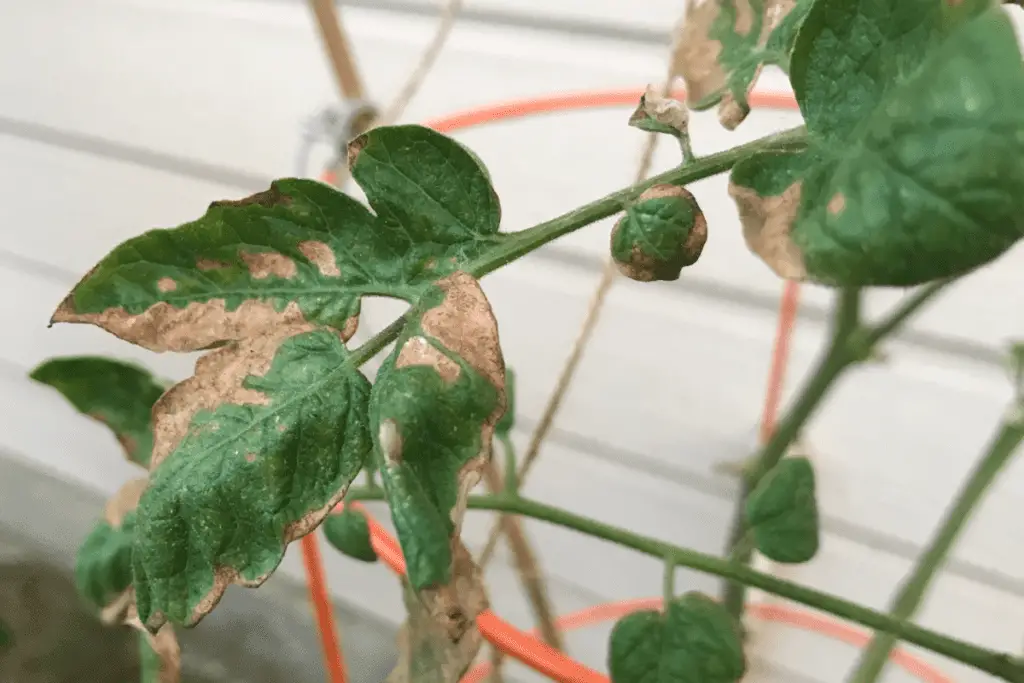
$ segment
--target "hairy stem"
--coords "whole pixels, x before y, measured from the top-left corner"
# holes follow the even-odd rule
[[[966,642],[895,618],[830,594],[809,588],[754,570],[746,565],[671,544],[595,520],[534,500],[517,496],[478,496],[469,497],[469,508],[518,514],[566,528],[625,547],[674,564],[743,583],[790,600],[824,611],[875,630],[893,634],[900,639],[963,663],[1007,681],[1024,683],[1024,664],[1008,655]],[[353,488],[347,493],[346,501],[382,499],[382,493]]]
[[[1007,463],[1024,438],[1024,417],[1021,406],[1015,406],[1014,410],[1003,422],[984,456],[980,459],[938,528],[929,545],[919,559],[913,572],[901,587],[890,608],[890,617],[901,620],[911,619],[921,603],[931,582],[944,565],[947,556],[986,491]],[[873,683],[882,672],[897,639],[890,633],[878,633],[863,652],[858,665],[849,679],[850,683]]]
[[[848,289],[839,292],[830,341],[825,354],[813,371],[791,408],[787,411],[769,440],[761,449],[750,469],[741,480],[740,491],[727,544],[727,554],[748,565],[753,555],[753,548],[738,548],[746,534],[745,513],[746,501],[751,492],[768,472],[780,461],[839,378],[847,369],[868,357],[882,341],[897,331],[906,320],[954,280],[941,280],[924,286],[907,298],[890,314],[874,325],[863,325],[860,320],[860,290]],[[723,602],[733,616],[741,618],[745,604],[746,588],[742,583],[726,582],[723,593]]]

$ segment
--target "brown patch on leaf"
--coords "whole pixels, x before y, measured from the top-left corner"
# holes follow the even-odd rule
[[[264,191],[258,192],[242,199],[234,200],[220,200],[212,203],[210,207],[216,207],[229,206],[240,207],[252,205],[256,205],[268,208],[280,205],[287,205],[292,201],[290,197],[281,193],[276,184],[272,184],[270,188]]]
[[[224,299],[214,299],[204,302],[192,302],[182,309],[165,302],[158,302],[142,313],[133,315],[121,308],[112,308],[100,313],[75,313],[71,292],[54,314],[51,322],[90,323],[102,328],[122,339],[156,352],[172,351],[181,352],[204,350],[220,342],[247,338],[277,329],[305,325],[306,320],[296,302],[289,302],[283,311],[277,311],[272,303],[255,299],[245,301],[233,311],[227,311]],[[354,334],[358,321],[354,316],[344,326],[342,337],[345,341]]]
[[[385,683],[416,683],[423,681],[454,683],[462,677],[477,655],[483,643],[483,638],[476,626],[476,617],[489,607],[481,571],[459,539],[455,538],[452,545],[452,579],[448,585],[422,591],[417,596],[406,585],[405,600],[409,616],[399,635],[399,661]]]
[[[177,288],[177,284],[172,278],[168,277],[163,277],[158,280],[157,285],[158,290],[162,292],[168,292],[173,291]]]
[[[260,336],[240,341],[210,352],[198,359],[193,376],[175,385],[158,399],[152,409],[154,442],[150,466],[151,471],[156,469],[164,459],[174,451],[189,432],[193,418],[201,410],[212,411],[223,404],[248,405],[269,405],[269,398],[261,392],[243,387],[244,380],[251,376],[263,376],[270,368],[274,357],[281,344],[290,337],[316,329],[314,325],[306,323],[289,327],[280,327]]]
[[[738,126],[746,117],[749,113],[749,109],[742,107],[734,98],[731,93],[727,93],[723,96],[719,105],[718,116],[720,124],[727,130],[735,130]],[[760,73],[760,66],[756,72]]]
[[[842,212],[845,207],[845,195],[841,192],[837,192],[832,196],[827,205],[827,212],[832,215],[837,215]]]
[[[639,105],[629,119],[629,123],[633,125],[647,118],[651,119],[680,133],[687,134],[689,121],[688,110],[682,102],[662,95],[652,85],[648,85]]]
[[[734,0],[734,4],[736,13],[736,17],[734,26],[736,33],[745,36],[749,34],[753,27],[754,19],[754,9],[751,5],[750,0]]]
[[[688,101],[692,103],[703,100],[722,89],[726,81],[726,75],[719,61],[719,56],[722,50],[721,42],[710,38],[711,29],[720,12],[719,0],[688,0],[684,17],[674,32],[675,37],[672,56],[673,72],[681,75],[685,82]]]
[[[792,280],[804,280],[807,274],[801,250],[791,241],[790,232],[800,207],[802,184],[797,182],[790,186],[780,196],[763,197],[751,189],[730,182],[729,193],[736,202],[743,227],[744,238],[749,248],[757,255],[780,277]]]
[[[386,419],[382,421],[378,430],[378,441],[386,464],[392,468],[396,467],[402,463],[402,451],[403,445],[402,438],[395,421],[391,419]]]
[[[293,260],[281,254],[270,252],[258,252],[252,253],[242,251],[240,256],[248,268],[253,278],[258,279],[265,279],[271,276],[285,279],[289,279],[295,276],[297,272],[297,267]]]
[[[459,365],[434,346],[424,336],[415,336],[408,339],[403,345],[395,361],[395,369],[411,366],[427,366],[433,368],[445,383],[452,384],[458,379],[461,369]]]
[[[707,239],[708,232],[706,219],[692,194],[686,188],[669,184],[659,184],[648,188],[639,196],[638,201],[674,197],[682,198],[692,204],[695,209],[694,223],[681,248],[681,252],[684,257],[682,262],[662,263],[643,251],[639,245],[634,244],[631,249],[629,262],[615,261],[616,266],[620,273],[633,280],[642,282],[675,279],[680,275],[676,270],[677,263],[680,268],[691,265],[699,259]],[[614,226],[611,237],[613,242],[627,219],[623,217]]]
[[[121,446],[127,457],[131,461],[133,461],[138,449],[138,445],[135,439],[126,434],[112,430],[116,439]],[[110,424],[105,416],[97,412],[90,412],[86,415],[105,425],[109,428]]]
[[[330,246],[325,243],[318,241],[309,240],[298,243],[298,250],[311,262],[317,267],[321,275],[328,277],[338,277],[342,274],[338,267],[336,257]]]
[[[368,142],[368,137],[366,134],[362,134],[350,141],[347,147],[346,159],[348,168],[351,170],[354,166],[360,153]]]
[[[125,516],[136,509],[142,496],[148,485],[148,478],[140,478],[126,482],[107,502],[104,509],[104,519],[115,529],[120,528]]]
[[[228,267],[227,263],[210,259],[201,258],[197,261],[196,266],[200,271],[208,271]]]

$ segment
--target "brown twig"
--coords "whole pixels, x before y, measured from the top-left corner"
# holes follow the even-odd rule
[[[322,39],[340,91],[344,98],[350,100],[362,99],[364,92],[363,85],[338,14],[332,0],[310,0],[310,5],[315,15]]]

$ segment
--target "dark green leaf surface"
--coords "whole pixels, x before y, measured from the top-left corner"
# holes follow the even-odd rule
[[[620,272],[633,280],[644,281],[678,279],[683,268],[696,262],[702,252],[707,236],[707,225],[704,216],[692,195],[685,188],[668,185],[657,185],[643,192],[636,203],[627,208],[623,216],[616,224],[611,235],[611,254]]]
[[[677,54],[678,64],[686,81],[689,107],[701,111],[721,102],[720,119],[727,128],[735,128],[751,111],[747,98],[764,65],[775,65],[787,71],[798,31],[814,0],[706,0],[688,11]]]
[[[815,493],[815,477],[813,467],[807,458],[793,457],[781,460],[761,481],[748,498],[745,507],[748,527],[752,530],[758,550],[768,558],[781,563],[803,563],[813,558],[819,547],[819,521]]]
[[[479,477],[479,470],[489,459],[494,427],[505,407],[504,368],[497,336],[497,325],[487,301],[474,278],[460,272],[438,282],[438,287],[427,293],[414,311],[393,352],[379,371],[371,402],[371,414],[381,475],[407,565],[409,581],[416,591],[447,584],[451,577],[451,543],[455,527],[453,515]]]
[[[366,518],[362,513],[346,508],[343,512],[328,516],[323,525],[324,534],[329,543],[340,552],[352,558],[365,562],[377,562],[377,555],[372,546],[370,531]]]
[[[10,647],[14,644],[14,637],[13,633],[1,617],[0,620],[0,650]]]
[[[54,314],[54,322],[93,323],[120,337],[153,350],[189,351],[209,348],[227,341],[252,337],[282,325],[313,323],[343,331],[346,338],[355,332],[362,295],[382,295],[414,300],[431,281],[454,271],[499,240],[500,207],[484,167],[474,155],[453,140],[419,125],[379,127],[353,141],[349,152],[352,175],[365,194],[374,214],[358,201],[319,182],[301,179],[279,179],[266,191],[238,201],[215,202],[201,218],[172,229],[151,230],[116,247],[73,290]]]
[[[670,602],[664,612],[647,610],[635,612],[619,620],[612,631],[609,648],[609,669],[613,683],[734,683],[742,678],[747,668],[738,624],[719,604],[701,593],[690,592]]]
[[[806,152],[756,154],[734,167],[730,192],[737,202],[749,246],[782,277],[809,280],[832,286],[911,286],[964,273],[997,258],[1024,235],[1024,70],[1012,23],[1003,9],[978,1],[948,4],[940,0],[906,0],[895,4],[866,0],[817,0],[803,23],[791,63],[791,79],[810,134]]]
[[[138,507],[133,562],[139,617],[153,631],[166,620],[193,625],[214,607],[228,584],[260,585],[278,565],[289,542],[314,529],[341,498],[369,454],[371,442],[367,426],[368,382],[352,363],[336,331],[298,328],[234,344],[207,354],[198,361],[195,376],[168,390],[153,409],[156,438],[150,484]]]
[[[148,467],[152,448],[151,409],[166,387],[145,369],[132,363],[100,357],[81,356],[52,359],[37,366],[30,374],[31,379],[55,388],[80,412],[108,426],[124,449],[129,459],[144,467]]]
[[[127,513],[120,524],[116,527],[104,519],[99,520],[79,548],[75,564],[75,583],[79,594],[97,609],[102,609],[110,604],[132,584],[132,546],[134,535],[135,513]]]

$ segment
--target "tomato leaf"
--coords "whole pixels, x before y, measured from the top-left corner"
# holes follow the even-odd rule
[[[328,516],[323,525],[324,534],[329,543],[340,552],[354,559],[369,563],[376,562],[378,557],[371,543],[370,530],[365,516],[360,512],[346,508],[341,513]]]
[[[812,463],[805,457],[790,457],[782,460],[768,472],[747,498],[745,510],[748,526],[751,530],[758,550],[768,558],[781,563],[799,563],[806,562],[813,558],[819,547],[819,518],[815,494],[815,477]]]
[[[635,203],[627,208],[623,216],[616,224],[611,234],[611,254],[620,272],[634,281],[677,280],[683,268],[696,262],[702,252],[707,236],[707,226],[705,218],[692,194],[684,188],[671,185],[656,185],[643,192]]]

